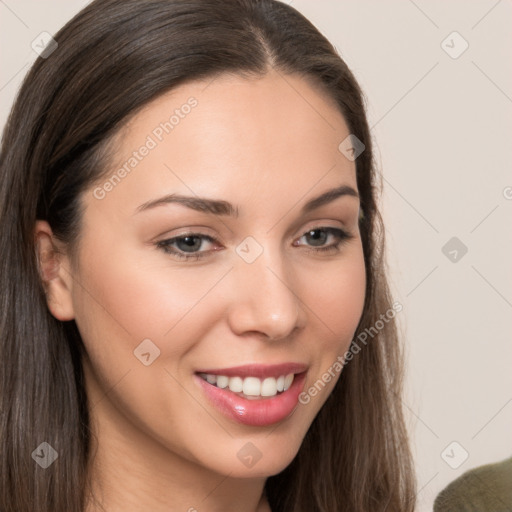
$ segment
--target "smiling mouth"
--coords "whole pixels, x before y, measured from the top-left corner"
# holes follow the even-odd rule
[[[219,375],[203,373],[196,374],[209,384],[218,388],[228,390],[238,396],[251,400],[258,400],[270,398],[280,395],[289,389],[295,379],[295,374],[291,373],[274,377],[269,377],[262,379],[257,377],[251,376],[244,377],[236,376],[229,377],[224,375]]]

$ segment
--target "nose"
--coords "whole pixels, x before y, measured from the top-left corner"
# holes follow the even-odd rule
[[[232,300],[229,308],[228,321],[233,332],[240,336],[249,333],[256,333],[272,340],[279,340],[289,337],[294,330],[303,328],[305,320],[305,312],[301,301],[293,288],[294,281],[292,267],[284,265],[282,258],[272,257],[265,251],[256,261],[249,263],[238,261],[232,272],[232,284],[235,288],[231,294]]]

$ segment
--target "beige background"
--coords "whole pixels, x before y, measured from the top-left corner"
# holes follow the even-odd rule
[[[512,2],[508,0],[462,1],[392,0],[292,0],[291,4],[301,11],[333,42],[356,75],[368,97],[369,117],[384,178],[383,207],[388,230],[388,252],[395,298],[405,306],[399,315],[409,352],[406,402],[419,482],[418,511],[431,511],[434,496],[450,481],[468,469],[512,455],[511,316],[512,305],[510,220],[512,205],[511,146],[512,124]],[[1,73],[0,78],[0,124],[2,128],[20,82],[36,56],[30,44],[43,30],[53,34],[88,1],[64,0],[0,0]],[[469,249],[465,255],[454,245],[443,252],[441,248],[454,236]],[[450,58],[463,48],[464,41],[458,35],[447,37],[456,30],[470,47],[457,58]],[[466,450],[469,458],[462,462]]]

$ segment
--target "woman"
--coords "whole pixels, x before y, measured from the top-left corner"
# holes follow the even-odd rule
[[[393,318],[401,306],[390,298],[383,266],[383,237],[378,212],[370,136],[361,92],[351,72],[327,40],[294,8],[273,0],[95,0],[63,28],[26,77],[5,130],[1,155],[2,368],[1,373],[2,511],[232,510],[241,511],[412,511],[415,505],[412,466],[401,409],[401,357]]]

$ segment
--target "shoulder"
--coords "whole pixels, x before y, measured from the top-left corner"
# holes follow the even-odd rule
[[[434,505],[434,512],[503,512],[512,510],[512,457],[501,462],[478,467],[468,471],[448,485],[436,498]]]

